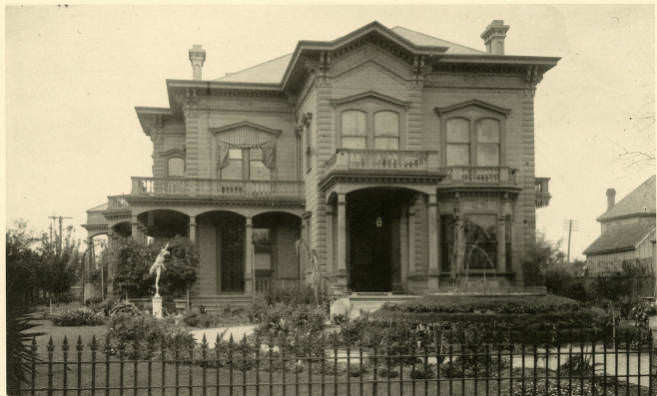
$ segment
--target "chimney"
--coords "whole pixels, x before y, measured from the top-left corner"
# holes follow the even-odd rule
[[[606,190],[607,202],[607,210],[610,210],[615,204],[615,200],[616,190],[613,188],[609,188]]]
[[[206,58],[206,52],[201,45],[195,44],[189,51],[189,59],[192,65],[193,71],[193,80],[202,80],[202,67]]]
[[[487,52],[494,55],[504,55],[504,42],[506,34],[510,27],[509,25],[504,25],[504,20],[493,20],[486,28],[480,37],[484,40]]]

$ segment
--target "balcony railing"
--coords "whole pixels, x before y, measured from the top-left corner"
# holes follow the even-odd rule
[[[439,171],[438,152],[436,151],[383,150],[348,149],[342,148],[337,150],[335,154],[326,162],[327,171],[354,170],[397,171],[405,172],[422,171]]]
[[[120,210],[129,209],[129,204],[126,199],[124,195],[117,195],[115,196],[109,196],[108,199],[108,210]]]
[[[517,185],[516,170],[508,167],[473,167],[461,166],[459,167],[450,167],[446,168],[447,172],[446,184],[461,184],[484,185]]]
[[[191,197],[226,198],[285,199],[302,199],[304,195],[303,183],[296,181],[249,181],[235,180],[231,181],[212,179],[178,178],[164,178],[132,177],[132,195],[141,196],[168,196]]]

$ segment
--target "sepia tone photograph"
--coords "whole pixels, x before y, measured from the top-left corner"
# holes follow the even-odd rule
[[[0,395],[315,395],[657,395],[655,92],[655,9],[653,4],[560,5],[424,4],[254,4],[11,4],[4,6],[5,40],[6,190],[3,355],[0,364]]]

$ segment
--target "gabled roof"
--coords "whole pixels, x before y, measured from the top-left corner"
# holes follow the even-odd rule
[[[653,175],[636,188],[634,190],[597,219],[599,222],[603,222],[622,217],[655,215],[656,211],[655,195],[656,181],[655,175]]]
[[[106,202],[102,204],[100,204],[89,209],[87,209],[87,212],[99,212],[104,211],[108,209],[108,203]]]
[[[648,236],[655,231],[655,225],[643,222],[637,222],[632,224],[621,224],[613,226],[613,228],[600,236],[583,252],[587,256],[621,252],[634,250]]]
[[[302,41],[300,44],[304,43],[318,45],[341,45],[341,41],[346,41],[352,38],[356,32],[363,31],[363,33],[369,29],[384,29],[411,45],[420,48],[420,47],[436,49],[441,53],[471,55],[485,55],[486,52],[481,51],[435,37],[399,26],[389,29],[377,22],[373,22],[354,32],[330,42],[320,42]],[[213,81],[238,82],[280,83],[284,76],[287,68],[294,54],[290,53],[233,73],[228,73],[224,76],[216,79]]]

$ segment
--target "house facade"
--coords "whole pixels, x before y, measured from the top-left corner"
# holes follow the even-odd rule
[[[549,204],[548,179],[534,175],[534,93],[544,73],[557,64],[558,58],[504,55],[504,40],[509,27],[496,19],[481,33],[487,51],[473,49],[400,27],[387,28],[376,21],[332,41],[299,41],[293,53],[217,79],[203,80],[202,69],[207,53],[198,45],[188,51],[193,71],[192,80],[166,80],[169,108],[136,107],[143,133],[153,142],[153,177],[133,177],[130,195],[109,196],[107,204],[88,210],[89,237],[101,234],[131,236],[139,240],[186,235],[199,246],[201,262],[198,281],[191,293],[200,300],[294,285],[317,274],[335,295],[353,292],[397,292],[426,293],[450,290],[460,276],[487,280],[492,286],[523,286],[522,259],[535,240],[536,209]]]
[[[656,225],[655,184],[656,179],[654,174],[616,204],[615,200],[616,192],[612,187],[606,191],[607,203],[607,211],[597,219],[601,226],[601,235],[589,245],[585,251],[587,271],[592,274],[601,274],[618,272],[622,271],[624,263],[638,264],[655,274],[655,229]]]

